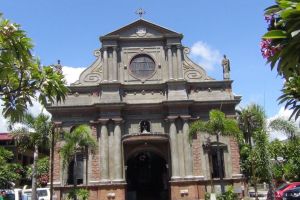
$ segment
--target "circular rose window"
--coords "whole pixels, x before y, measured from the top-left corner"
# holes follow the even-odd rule
[[[154,73],[155,69],[155,63],[153,59],[149,56],[145,54],[141,54],[134,57],[133,58],[130,63],[129,69],[130,69],[132,75],[138,78],[144,79],[149,77]]]

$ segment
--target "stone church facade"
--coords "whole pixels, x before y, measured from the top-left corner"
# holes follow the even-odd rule
[[[212,186],[219,191],[219,172],[218,167],[222,167],[224,176],[224,182],[238,187],[241,182],[239,163],[238,145],[234,139],[229,137],[221,137],[222,166],[218,166],[214,149],[216,143],[214,137],[200,133],[191,139],[188,136],[190,123],[198,119],[207,120],[210,109],[220,109],[229,117],[235,117],[235,107],[240,101],[240,96],[235,96],[232,91],[232,81],[227,78],[223,80],[216,80],[208,76],[203,68],[194,63],[188,56],[190,50],[183,46],[181,42],[183,35],[142,19],[141,19],[108,34],[99,38],[102,44],[101,48],[94,52],[96,59],[94,63],[80,74],[79,80],[70,86],[70,92],[64,103],[53,104],[47,108],[52,115],[54,120],[64,131],[69,132],[76,126],[82,124],[89,124],[92,130],[92,134],[99,144],[96,153],[87,155],[78,152],[77,166],[72,161],[68,167],[63,168],[59,150],[64,141],[57,142],[55,146],[54,163],[54,188],[56,199],[63,199],[67,191],[73,186],[75,178],[79,188],[83,187],[89,190],[91,200],[107,199],[130,200],[156,199],[160,200],[195,199],[204,199],[205,191],[210,192]]]

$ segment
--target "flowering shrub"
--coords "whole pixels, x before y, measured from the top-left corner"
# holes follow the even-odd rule
[[[264,58],[269,59],[267,58],[273,57],[279,50],[280,52],[280,47],[279,45],[275,46],[272,44],[272,40],[270,39],[262,39],[260,46],[261,46],[261,52]]]
[[[300,85],[298,81],[300,76],[300,52],[299,54],[300,46],[300,4],[299,0],[276,0],[276,4],[265,9],[265,19],[268,24],[268,32],[262,37],[261,48],[262,57],[266,58],[272,69],[276,66],[278,74],[282,76],[285,80],[284,87],[282,90],[283,95],[279,96],[279,103],[285,103],[285,108],[288,108],[293,111],[290,118],[294,116],[296,118],[300,116],[300,92],[296,88],[300,88]]]

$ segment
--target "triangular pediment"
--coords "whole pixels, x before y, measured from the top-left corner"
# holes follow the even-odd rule
[[[102,37],[103,38],[118,37],[160,37],[158,36],[164,37],[168,36],[173,37],[182,37],[182,34],[176,32],[150,22],[143,19],[138,20],[114,31],[109,33]]]

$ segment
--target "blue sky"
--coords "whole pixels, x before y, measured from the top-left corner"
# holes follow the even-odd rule
[[[172,0],[112,0],[108,1],[84,0],[53,0],[49,1],[33,0],[26,1],[0,0],[0,11],[7,18],[14,22],[21,24],[23,29],[27,31],[29,37],[33,39],[35,46],[34,54],[38,56],[44,65],[53,64],[57,59],[61,59],[63,65],[74,67],[88,67],[94,60],[93,51],[100,47],[99,36],[103,35],[139,19],[135,12],[141,6],[146,12],[144,19],[184,34],[183,44],[193,50],[191,56],[196,62],[206,65],[208,75],[218,80],[222,80],[222,72],[220,56],[226,54],[231,62],[231,77],[234,81],[233,88],[234,93],[243,96],[241,106],[254,102],[265,106],[268,117],[276,115],[280,109],[276,100],[279,95],[283,80],[277,76],[275,71],[271,72],[270,68],[262,57],[260,51],[260,38],[266,30],[267,25],[263,16],[263,9],[275,3],[270,0],[228,0],[218,1],[190,0],[186,1]]]

